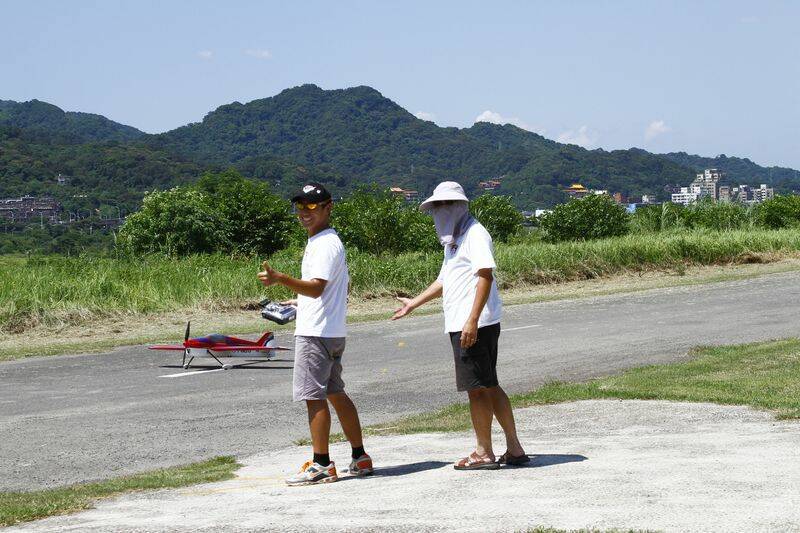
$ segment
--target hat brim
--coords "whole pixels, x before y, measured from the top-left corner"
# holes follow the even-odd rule
[[[469,202],[468,198],[464,195],[454,191],[445,191],[438,193],[436,193],[421,203],[419,209],[423,211],[428,211],[433,207],[432,203],[439,201],[458,201]]]

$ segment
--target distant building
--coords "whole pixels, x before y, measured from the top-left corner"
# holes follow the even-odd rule
[[[582,198],[589,194],[591,191],[587,189],[582,185],[578,183],[574,183],[568,188],[563,191],[572,198],[576,198],[577,199]]]
[[[690,187],[695,187],[699,188],[701,196],[706,196],[716,200],[717,198],[717,185],[724,175],[716,169],[705,169],[703,173],[697,174],[695,180],[691,183]]]
[[[57,223],[59,219],[59,215],[62,210],[62,205],[51,198],[39,198],[31,196],[24,196],[19,198],[10,198],[0,199],[0,217],[3,217],[13,222],[23,222],[32,220],[39,221],[47,221],[51,223]]]
[[[57,184],[62,186],[67,184],[68,183],[70,178],[66,177],[59,173],[56,178],[56,180]]]
[[[484,191],[493,191],[501,187],[501,183],[502,177],[500,178],[492,179],[484,181],[479,182],[478,187]]]
[[[615,202],[615,203],[619,204],[628,203],[628,198],[620,192],[616,192],[613,194],[613,198]]]
[[[753,201],[757,203],[763,202],[774,197],[774,188],[768,188],[766,184],[761,184],[759,188],[753,190]]]
[[[534,212],[534,216],[537,218],[541,217],[542,215],[547,214],[552,212],[552,210],[548,209],[536,209]]]
[[[747,203],[753,201],[753,193],[749,185],[745,184],[741,184],[737,187],[733,187],[731,197],[732,195],[733,200],[743,203]]]
[[[655,196],[646,194],[641,196],[641,203],[644,204],[652,204],[657,203]]]
[[[691,185],[693,186],[680,188],[680,192],[671,194],[671,199],[672,203],[679,204],[686,206],[698,200],[702,194],[701,188],[696,185]]]
[[[403,189],[399,187],[391,187],[390,192],[399,196],[403,196],[404,200],[410,202],[419,200],[419,195],[418,191],[414,190],[409,190]]]
[[[718,201],[723,202],[731,202],[731,186],[719,186],[718,191]]]

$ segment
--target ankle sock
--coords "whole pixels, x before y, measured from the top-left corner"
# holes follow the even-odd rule
[[[313,456],[313,461],[318,464],[322,466],[329,466],[331,462],[329,454],[320,454],[314,453]]]
[[[352,450],[351,456],[353,459],[357,459],[366,453],[365,452],[363,445],[358,447],[353,447]]]

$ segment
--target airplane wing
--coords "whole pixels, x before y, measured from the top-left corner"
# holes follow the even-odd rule
[[[178,350],[182,351],[186,349],[183,345],[151,345],[153,346],[148,346],[148,349],[155,350]]]
[[[286,351],[291,349],[289,348],[281,347],[277,347],[255,346],[250,345],[246,346],[218,346],[207,348],[215,352],[222,351]]]

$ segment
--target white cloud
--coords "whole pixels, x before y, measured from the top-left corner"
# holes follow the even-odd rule
[[[198,52],[197,51],[197,56],[202,59],[207,60],[209,60],[213,58],[213,52],[209,50],[203,50]]]
[[[434,122],[436,117],[433,113],[430,113],[422,111],[418,111],[418,112],[414,114],[415,117],[422,120]]]
[[[586,148],[592,148],[597,145],[598,137],[597,133],[589,130],[588,125],[582,125],[576,130],[570,130],[563,132],[556,138],[559,143],[573,144]]]
[[[268,59],[272,57],[272,55],[270,51],[266,49],[245,49],[245,54],[249,56],[261,59]]]
[[[506,117],[496,112],[490,110],[486,110],[477,117],[475,118],[474,122],[485,122],[502,125],[505,124],[511,124],[520,128],[543,135],[546,130],[532,126],[526,123],[517,117]]]
[[[671,128],[667,126],[663,120],[655,120],[650,123],[645,130],[644,135],[645,140],[649,141],[662,134],[671,131]]]

